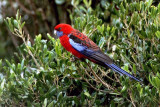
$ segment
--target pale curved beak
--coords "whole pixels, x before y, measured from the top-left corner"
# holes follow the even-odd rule
[[[54,30],[54,35],[58,36],[57,35],[57,30]]]

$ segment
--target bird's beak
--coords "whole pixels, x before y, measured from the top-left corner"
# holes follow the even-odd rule
[[[54,30],[54,35],[57,35],[57,30]]]

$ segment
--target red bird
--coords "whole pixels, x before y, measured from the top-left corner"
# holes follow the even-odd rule
[[[124,74],[135,80],[140,82],[140,80],[135,77],[122,69],[113,63],[113,61],[110,57],[103,53],[97,45],[90,39],[85,35],[79,31],[71,27],[70,25],[66,24],[58,24],[55,28],[54,33],[59,37],[61,45],[68,51],[72,53],[74,55],[80,59],[88,59],[93,62],[100,65],[105,67],[108,68],[108,67],[117,72],[123,75]]]

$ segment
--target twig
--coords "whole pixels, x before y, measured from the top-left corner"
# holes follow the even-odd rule
[[[90,33],[88,37],[90,37],[97,29],[98,28],[94,28],[91,33]]]
[[[85,70],[85,72],[89,78],[90,77],[93,81],[100,83],[99,81],[95,80],[96,78],[95,79],[90,76],[92,75],[88,75],[90,74]],[[85,69],[83,66],[82,67]]]
[[[113,88],[108,84],[101,79],[93,70],[88,63],[87,64],[91,70],[92,73],[103,85],[109,89],[112,89],[114,91],[116,89]]]
[[[132,103],[134,107],[136,107],[136,106],[132,98],[132,96],[130,92],[129,91],[130,100],[131,98],[131,103]]]
[[[99,67],[99,69],[102,73],[103,74],[108,78],[113,81],[116,82],[118,81],[116,81],[107,75],[106,72],[105,72],[101,69]]]
[[[80,74],[83,80],[85,80],[91,87],[97,91],[99,91],[105,93],[109,93],[109,92],[95,88],[92,84],[90,84],[88,80],[85,78],[84,78],[83,74],[82,76],[80,72]],[[86,76],[89,76],[93,81],[98,82],[90,76],[86,70],[85,69],[85,73],[88,75]],[[82,67],[84,68],[83,65]]]
[[[96,88],[91,84],[90,84],[88,80],[83,77],[83,78],[91,87],[97,91],[99,91],[105,93],[110,93],[107,91],[101,90]]]

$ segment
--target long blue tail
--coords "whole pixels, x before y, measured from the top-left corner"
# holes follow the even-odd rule
[[[139,82],[143,82],[132,75],[122,69],[116,65],[114,64],[109,64],[105,63],[108,67],[122,75],[124,74],[135,80]]]

